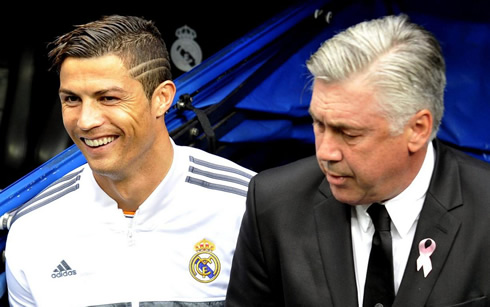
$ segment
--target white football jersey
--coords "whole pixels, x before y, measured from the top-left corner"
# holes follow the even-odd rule
[[[102,191],[96,182],[88,165],[82,165],[48,187],[25,205],[20,207],[11,218],[6,250],[9,299],[12,306],[159,306],[200,306],[222,306],[225,298],[236,241],[245,207],[245,201],[249,180],[255,173],[228,160],[195,148],[174,145],[174,160],[168,174],[132,217],[125,216],[115,201]]]

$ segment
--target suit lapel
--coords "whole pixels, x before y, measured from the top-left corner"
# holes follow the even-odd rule
[[[331,194],[328,188],[328,183],[324,179],[316,199],[316,205],[314,210],[317,229],[317,235],[319,247],[323,263],[323,267],[332,301],[333,306],[358,306],[357,297],[356,282],[354,268],[350,223],[350,207],[337,201]]]
[[[459,229],[461,222],[452,215],[449,211],[462,206],[461,188],[458,165],[449,157],[445,149],[436,142],[436,149],[437,155],[435,168],[423,208],[421,212],[410,254],[401,284],[393,306],[424,306],[440,273],[451,250],[451,247]],[[417,271],[417,267],[416,262],[419,256],[419,242],[426,238],[430,238],[434,240],[436,244],[436,248],[431,256],[432,270],[427,277],[424,277],[423,270]]]
[[[402,281],[394,305],[395,306],[403,305],[404,306],[424,306],[427,299],[445,263],[447,256],[450,252],[451,246],[460,227],[460,222],[454,218],[442,207],[432,197],[428,196],[421,214],[409,257]],[[430,238],[434,240],[436,244],[436,249],[430,257],[432,265],[432,271],[424,278],[423,269],[417,270],[417,260],[419,256],[419,242],[426,238]]]

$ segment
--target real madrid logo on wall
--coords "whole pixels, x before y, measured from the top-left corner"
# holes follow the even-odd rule
[[[177,29],[175,33],[178,38],[171,46],[170,55],[173,62],[176,67],[182,71],[186,72],[190,70],[195,66],[201,63],[202,59],[202,52],[200,47],[194,40],[197,35],[195,31],[191,28],[185,25]]]
[[[195,245],[196,254],[191,258],[189,265],[189,271],[193,278],[200,282],[204,283],[208,283],[213,281],[217,278],[220,273],[221,269],[221,265],[219,260],[217,256],[213,252],[216,246],[211,242],[205,239],[203,239]]]

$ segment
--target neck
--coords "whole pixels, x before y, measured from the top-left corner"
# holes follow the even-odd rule
[[[385,202],[392,199],[396,197],[404,191],[410,186],[417,176],[421,170],[423,165],[426,158],[427,153],[429,144],[427,144],[418,151],[410,154],[409,163],[407,169],[406,174],[400,176],[400,182],[399,189],[388,198],[381,201]]]
[[[158,158],[147,159],[143,163],[135,167],[133,171],[129,171],[122,176],[115,178],[94,173],[95,179],[104,192],[117,202],[119,208],[126,211],[136,211],[139,207],[150,195],[157,187],[166,176],[171,166],[173,159],[173,149],[169,138],[164,142],[153,151],[152,157],[160,157]]]

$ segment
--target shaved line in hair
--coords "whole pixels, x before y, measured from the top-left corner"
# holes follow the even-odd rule
[[[169,67],[167,67],[168,63],[164,58],[157,58],[159,59],[155,59],[144,62],[134,67],[129,70],[129,73],[133,78],[138,79],[149,73],[150,73],[156,70],[163,69],[169,69]]]
[[[149,70],[143,72],[137,76],[132,77],[137,80],[140,80],[146,76],[151,73],[153,73],[160,70],[164,70],[167,68],[163,67],[156,67]]]

